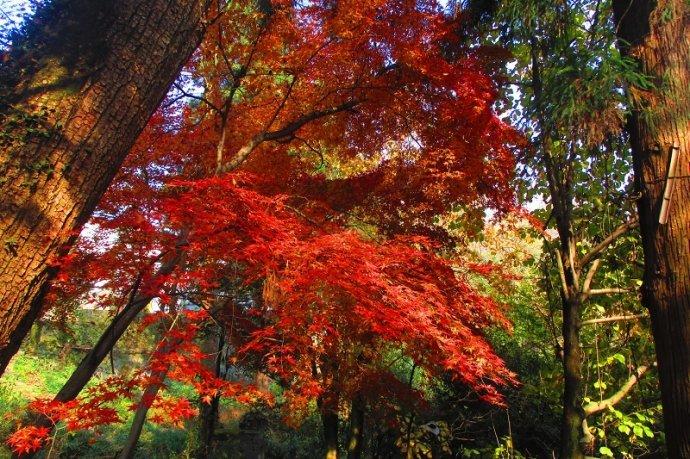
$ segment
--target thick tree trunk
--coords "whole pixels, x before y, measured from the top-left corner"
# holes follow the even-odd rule
[[[213,442],[215,429],[218,418],[218,414],[220,399],[219,395],[212,399],[211,403],[202,403],[200,407],[199,421],[198,444],[194,455],[199,459],[205,459],[209,457],[213,451]]]
[[[353,399],[351,409],[349,430],[348,433],[348,445],[347,447],[348,459],[359,459],[362,457],[363,445],[365,412],[364,405],[362,398],[358,396]]]
[[[169,86],[202,37],[203,29],[202,18],[208,0],[181,0],[138,2],[131,0],[112,2],[101,0],[55,0],[41,10],[42,17],[0,70],[0,140],[3,152],[0,160],[0,375],[40,312],[42,300],[57,269],[55,262],[93,210],[138,135],[164,96]]]
[[[638,207],[645,261],[642,295],[643,304],[649,309],[656,349],[669,457],[690,458],[690,178],[690,60],[690,4],[685,0],[614,0],[613,7],[622,51],[638,60],[643,71],[654,80],[655,88],[647,94],[631,87],[637,102],[627,124],[632,148],[636,190],[639,194]],[[669,172],[676,172],[667,221],[660,223],[661,208]],[[673,150],[678,161],[675,171],[669,171]]]

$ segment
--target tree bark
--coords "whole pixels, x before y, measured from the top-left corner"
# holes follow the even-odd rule
[[[198,444],[194,455],[199,459],[204,459],[210,457],[213,450],[213,441],[215,428],[218,420],[218,415],[220,395],[213,397],[210,403],[201,402],[200,406],[198,440]],[[212,336],[206,339],[204,344],[211,348],[209,354],[215,357],[208,359],[207,364],[213,367],[215,376],[222,377],[223,350],[225,346],[224,330],[219,327],[213,327]]]
[[[117,459],[130,459],[134,457],[135,450],[143,428],[150,407],[150,403],[154,400],[162,386],[163,381],[167,374],[168,368],[155,374],[156,381],[149,385],[145,390],[143,394],[139,405],[137,408],[128,437],[123,448],[119,454]]]
[[[213,442],[215,430],[218,419],[218,415],[220,399],[220,396],[215,396],[209,404],[201,402],[199,420],[198,443],[199,442],[194,455],[199,459],[205,459],[211,456],[213,449]]]
[[[356,396],[352,402],[350,418],[350,423],[348,435],[348,444],[347,449],[348,455],[348,459],[359,459],[362,457],[363,445],[365,412],[363,401],[360,396]]]
[[[562,329],[564,342],[563,347],[564,390],[563,395],[563,417],[561,427],[561,458],[584,458],[581,440],[582,424],[585,418],[582,406],[582,368],[583,358],[580,340],[581,318],[581,302],[576,294],[576,298],[563,299],[563,322]]]
[[[638,60],[642,71],[654,80],[655,87],[647,92],[631,87],[630,92],[635,102],[626,127],[631,143],[639,217],[645,260],[642,294],[642,302],[649,310],[655,342],[669,457],[690,458],[690,325],[690,178],[690,22],[690,4],[684,0],[613,0],[613,8],[621,52]],[[660,211],[669,172],[675,172],[676,177],[667,221],[660,224]],[[678,156],[676,171],[668,171],[673,149]]]
[[[57,270],[56,259],[65,252],[76,233],[88,218],[117,171],[125,156],[182,66],[198,44],[203,34],[203,17],[208,0],[155,0],[144,3],[128,0],[113,2],[102,0],[55,0],[39,11],[40,18],[9,55],[11,59],[0,66],[0,141],[3,153],[0,159],[0,362],[1,375],[40,312],[42,301]]]
[[[337,459],[339,450],[338,443],[338,415],[337,410],[323,406],[321,415],[323,428],[325,454],[325,459]]]

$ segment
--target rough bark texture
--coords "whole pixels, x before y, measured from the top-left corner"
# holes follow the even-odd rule
[[[55,0],[40,11],[41,21],[34,24],[0,69],[0,140],[2,153],[0,161],[0,370],[1,374],[39,313],[49,282],[57,270],[55,262],[93,210],[137,136],[164,96],[168,87],[201,39],[206,0],[179,0],[140,2],[129,0],[110,2],[102,0]]]
[[[690,458],[690,181],[690,35],[690,4],[685,0],[613,0],[614,13],[622,51],[638,60],[643,71],[654,79],[655,88],[647,93],[630,87],[636,103],[626,126],[631,142],[641,232],[645,258],[642,298],[644,305],[649,309],[655,342],[669,458]],[[659,215],[673,148],[678,156],[675,185],[667,224],[659,224]]]

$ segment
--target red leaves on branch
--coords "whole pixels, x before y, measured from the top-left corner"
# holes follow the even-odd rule
[[[7,439],[7,443],[16,454],[27,454],[41,449],[47,441],[50,434],[50,429],[46,427],[26,426],[17,430]]]
[[[117,420],[106,406],[113,396],[130,398],[134,389],[160,382],[161,374],[194,387],[204,402],[220,394],[248,401],[269,398],[247,385],[220,380],[209,369],[198,342],[199,332],[210,319],[220,324],[238,352],[232,360],[266,372],[283,385],[296,421],[313,399],[336,399],[362,394],[373,402],[422,398],[391,373],[391,356],[406,356],[430,377],[449,375],[477,391],[487,402],[502,403],[498,388],[516,381],[483,335],[488,326],[509,327],[498,303],[472,288],[460,271],[494,276],[497,269],[443,258],[453,241],[436,220],[458,205],[473,211],[465,213],[481,220],[487,207],[506,212],[515,206],[510,184],[514,161],[511,151],[522,140],[491,111],[497,95],[477,53],[455,49],[450,58],[448,46],[457,46],[456,24],[446,18],[435,0],[348,2],[313,1],[296,7],[288,0],[272,2],[272,13],[257,11],[255,2],[232,2],[210,26],[205,39],[166,102],[147,126],[78,242],[54,289],[55,302],[77,304],[97,286],[110,292],[99,304],[120,307],[134,290],[160,299],[161,310],[142,319],[143,326],[172,323],[147,367],[126,378],[106,381],[74,405],[43,408],[75,429]],[[158,397],[152,403],[155,421],[178,422],[194,413],[187,401]],[[231,299],[215,310],[211,305],[235,285],[244,288],[261,283],[262,296],[241,304]],[[160,266],[174,259],[173,269],[160,273]]]

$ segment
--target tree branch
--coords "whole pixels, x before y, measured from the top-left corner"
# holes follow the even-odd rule
[[[585,292],[590,291],[591,282],[600,264],[601,260],[599,259],[595,259],[591,267],[590,268],[587,272],[584,283],[583,284],[582,290]]]
[[[195,95],[188,92],[183,89],[177,82],[173,82],[173,86],[182,94],[182,96],[197,100],[198,101],[203,102],[209,106],[213,110],[222,115],[222,111],[211,102],[204,97]]]
[[[587,296],[597,295],[618,294],[629,293],[635,290],[631,288],[602,288],[600,289],[591,289],[584,292]]]
[[[566,299],[569,297],[569,293],[566,279],[564,266],[560,251],[556,249],[556,257],[558,270],[561,283],[561,287],[564,295]]]
[[[268,132],[263,132],[253,137],[246,145],[242,147],[230,161],[223,166],[220,172],[228,172],[236,168],[243,163],[252,151],[263,142],[268,141],[279,140],[291,137],[302,127],[311,121],[328,116],[353,108],[362,102],[359,100],[353,99],[336,106],[321,110],[317,110],[301,116],[277,130]]]
[[[606,323],[620,321],[635,320],[641,318],[645,318],[649,316],[646,314],[636,314],[634,315],[622,315],[612,316],[600,318],[586,320],[582,322],[582,326],[593,324]]]
[[[619,390],[609,397],[598,402],[591,402],[585,405],[583,409],[585,416],[589,416],[605,410],[621,401],[633,388],[644,374],[648,371],[650,367],[646,365],[644,365],[637,368],[633,374],[628,379]]]
[[[580,259],[578,264],[581,268],[592,261],[613,242],[619,237],[635,226],[638,222],[637,218],[629,220],[618,227],[603,240]]]

